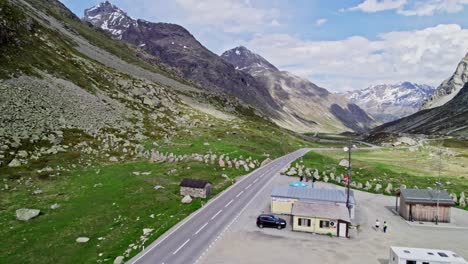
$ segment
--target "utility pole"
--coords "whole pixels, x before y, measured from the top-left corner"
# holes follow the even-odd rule
[[[437,189],[436,208],[436,215],[435,224],[438,225],[439,217],[439,200],[440,190],[442,186],[441,180],[441,176],[442,158],[442,151],[440,147],[439,150],[439,157],[438,176],[438,182],[436,183]]]

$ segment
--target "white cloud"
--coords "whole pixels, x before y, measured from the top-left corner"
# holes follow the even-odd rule
[[[468,0],[426,0],[428,1],[423,1],[415,3],[414,5],[405,9],[398,10],[398,13],[407,16],[430,16],[436,13],[455,13],[463,11],[464,5],[468,5]]]
[[[315,24],[318,28],[319,27],[326,23],[327,21],[327,19],[323,18],[319,18],[321,19],[316,20]]]
[[[360,11],[368,13],[372,13],[381,11],[397,9],[401,8],[402,6],[406,4],[406,0],[365,0],[365,1],[354,7],[349,8],[348,10],[351,11],[356,11],[360,10]]]
[[[224,32],[233,33],[258,32],[267,27],[276,26],[280,25],[277,19],[280,13],[279,11],[273,8],[264,8],[256,7],[249,1],[227,0],[220,1],[218,0],[176,0],[177,5],[185,12],[187,20],[191,23],[202,26],[210,26],[222,29]]]
[[[346,9],[340,9],[340,11],[360,11],[368,13],[371,13],[389,10],[395,10],[399,14],[407,16],[430,16],[436,13],[456,13],[464,10],[464,5],[468,5],[468,0],[423,0],[412,2],[405,0],[364,0],[363,2],[356,6]]]
[[[341,40],[333,41],[307,41],[285,34],[258,35],[252,41],[244,43],[282,69],[307,77],[318,84],[328,89],[337,91],[342,90],[363,88],[371,84],[410,81],[437,85],[452,74],[457,64],[468,50],[468,29],[462,29],[458,24],[448,24],[412,31],[391,32],[380,34],[377,40],[370,40],[364,37],[356,36]]]

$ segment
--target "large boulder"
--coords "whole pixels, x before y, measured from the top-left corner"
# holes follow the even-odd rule
[[[191,199],[190,195],[187,195],[183,197],[181,201],[182,203],[187,204],[191,203],[192,201],[192,197]]]
[[[466,200],[464,192],[463,191],[460,195],[459,204],[461,207],[465,207],[466,205]]]
[[[38,216],[40,214],[40,210],[38,209],[29,209],[24,208],[16,210],[16,216],[17,220],[23,221],[27,221]]]
[[[385,190],[386,193],[391,193],[393,189],[393,187],[391,183],[388,183],[388,184]]]
[[[89,238],[87,237],[78,237],[76,240],[77,243],[85,243],[89,241]]]
[[[345,167],[349,167],[349,163],[347,159],[344,159],[340,161],[339,164],[340,166]]]
[[[272,160],[270,158],[266,158],[263,162],[262,160],[261,167],[262,167],[267,164],[271,162]]]
[[[17,167],[21,166],[21,162],[17,159],[13,159],[8,165],[10,167]]]
[[[382,187],[381,184],[376,184],[375,188],[375,192],[379,192],[380,191]]]
[[[219,159],[219,167],[221,168],[225,168],[225,163],[223,159]]]
[[[113,262],[113,264],[123,264],[124,262],[124,258],[123,256],[119,256],[115,258]]]
[[[458,201],[457,194],[455,193],[451,193],[450,195],[453,201],[453,202],[457,203]]]

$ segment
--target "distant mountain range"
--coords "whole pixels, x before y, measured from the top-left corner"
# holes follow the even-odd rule
[[[448,102],[456,96],[461,90],[464,84],[468,82],[468,52],[458,65],[457,69],[451,77],[443,82],[435,91],[422,105],[422,109],[429,109],[443,105]]]
[[[232,56],[226,52],[222,58],[210,51],[199,42],[185,29],[178,25],[163,23],[156,23],[133,19],[122,10],[108,2],[105,2],[86,10],[84,20],[109,33],[115,38],[136,46],[161,60],[161,62],[177,70],[184,78],[194,82],[204,89],[233,96],[254,107],[265,117],[286,128],[299,132],[308,132],[319,131],[326,132],[365,131],[374,125],[374,120],[367,115],[363,110],[340,95],[334,95],[310,82],[286,72],[281,72],[273,65],[258,55],[239,49]]]
[[[347,92],[343,94],[352,102],[358,105],[380,122],[383,123],[389,122],[415,113],[420,109],[424,100],[433,94],[435,88],[431,86],[422,84],[422,85],[409,82],[401,82],[403,83],[373,85],[367,88],[360,90]]]
[[[372,130],[371,134],[386,133],[401,133],[428,134],[443,134],[468,138],[468,85],[466,71],[466,66],[467,58],[466,56],[458,66],[456,71],[452,77],[442,83],[436,90],[425,106],[427,108],[407,117],[387,123]]]
[[[318,86],[308,80],[295,75],[289,72],[278,70],[275,66],[259,55],[254,53],[242,46],[224,52],[221,57],[228,62],[234,65],[236,69],[248,73],[258,80],[263,86],[267,87],[272,97],[280,106],[283,111],[290,115],[295,117],[295,119],[284,119],[285,123],[280,124],[284,126],[300,127],[301,125],[318,126],[330,131],[341,127],[342,130],[349,128],[355,131],[363,131],[368,127],[370,127],[376,123],[367,113],[357,106],[351,103],[343,96],[331,93],[325,89]],[[291,123],[297,120],[302,122]]]

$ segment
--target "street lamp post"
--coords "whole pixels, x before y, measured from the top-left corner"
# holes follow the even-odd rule
[[[348,147],[344,147],[344,151],[347,152],[348,152],[348,166],[347,185],[347,199],[346,206],[348,209],[350,215],[351,217],[351,213],[350,194],[351,171],[351,157],[352,149],[351,140],[349,140]]]

